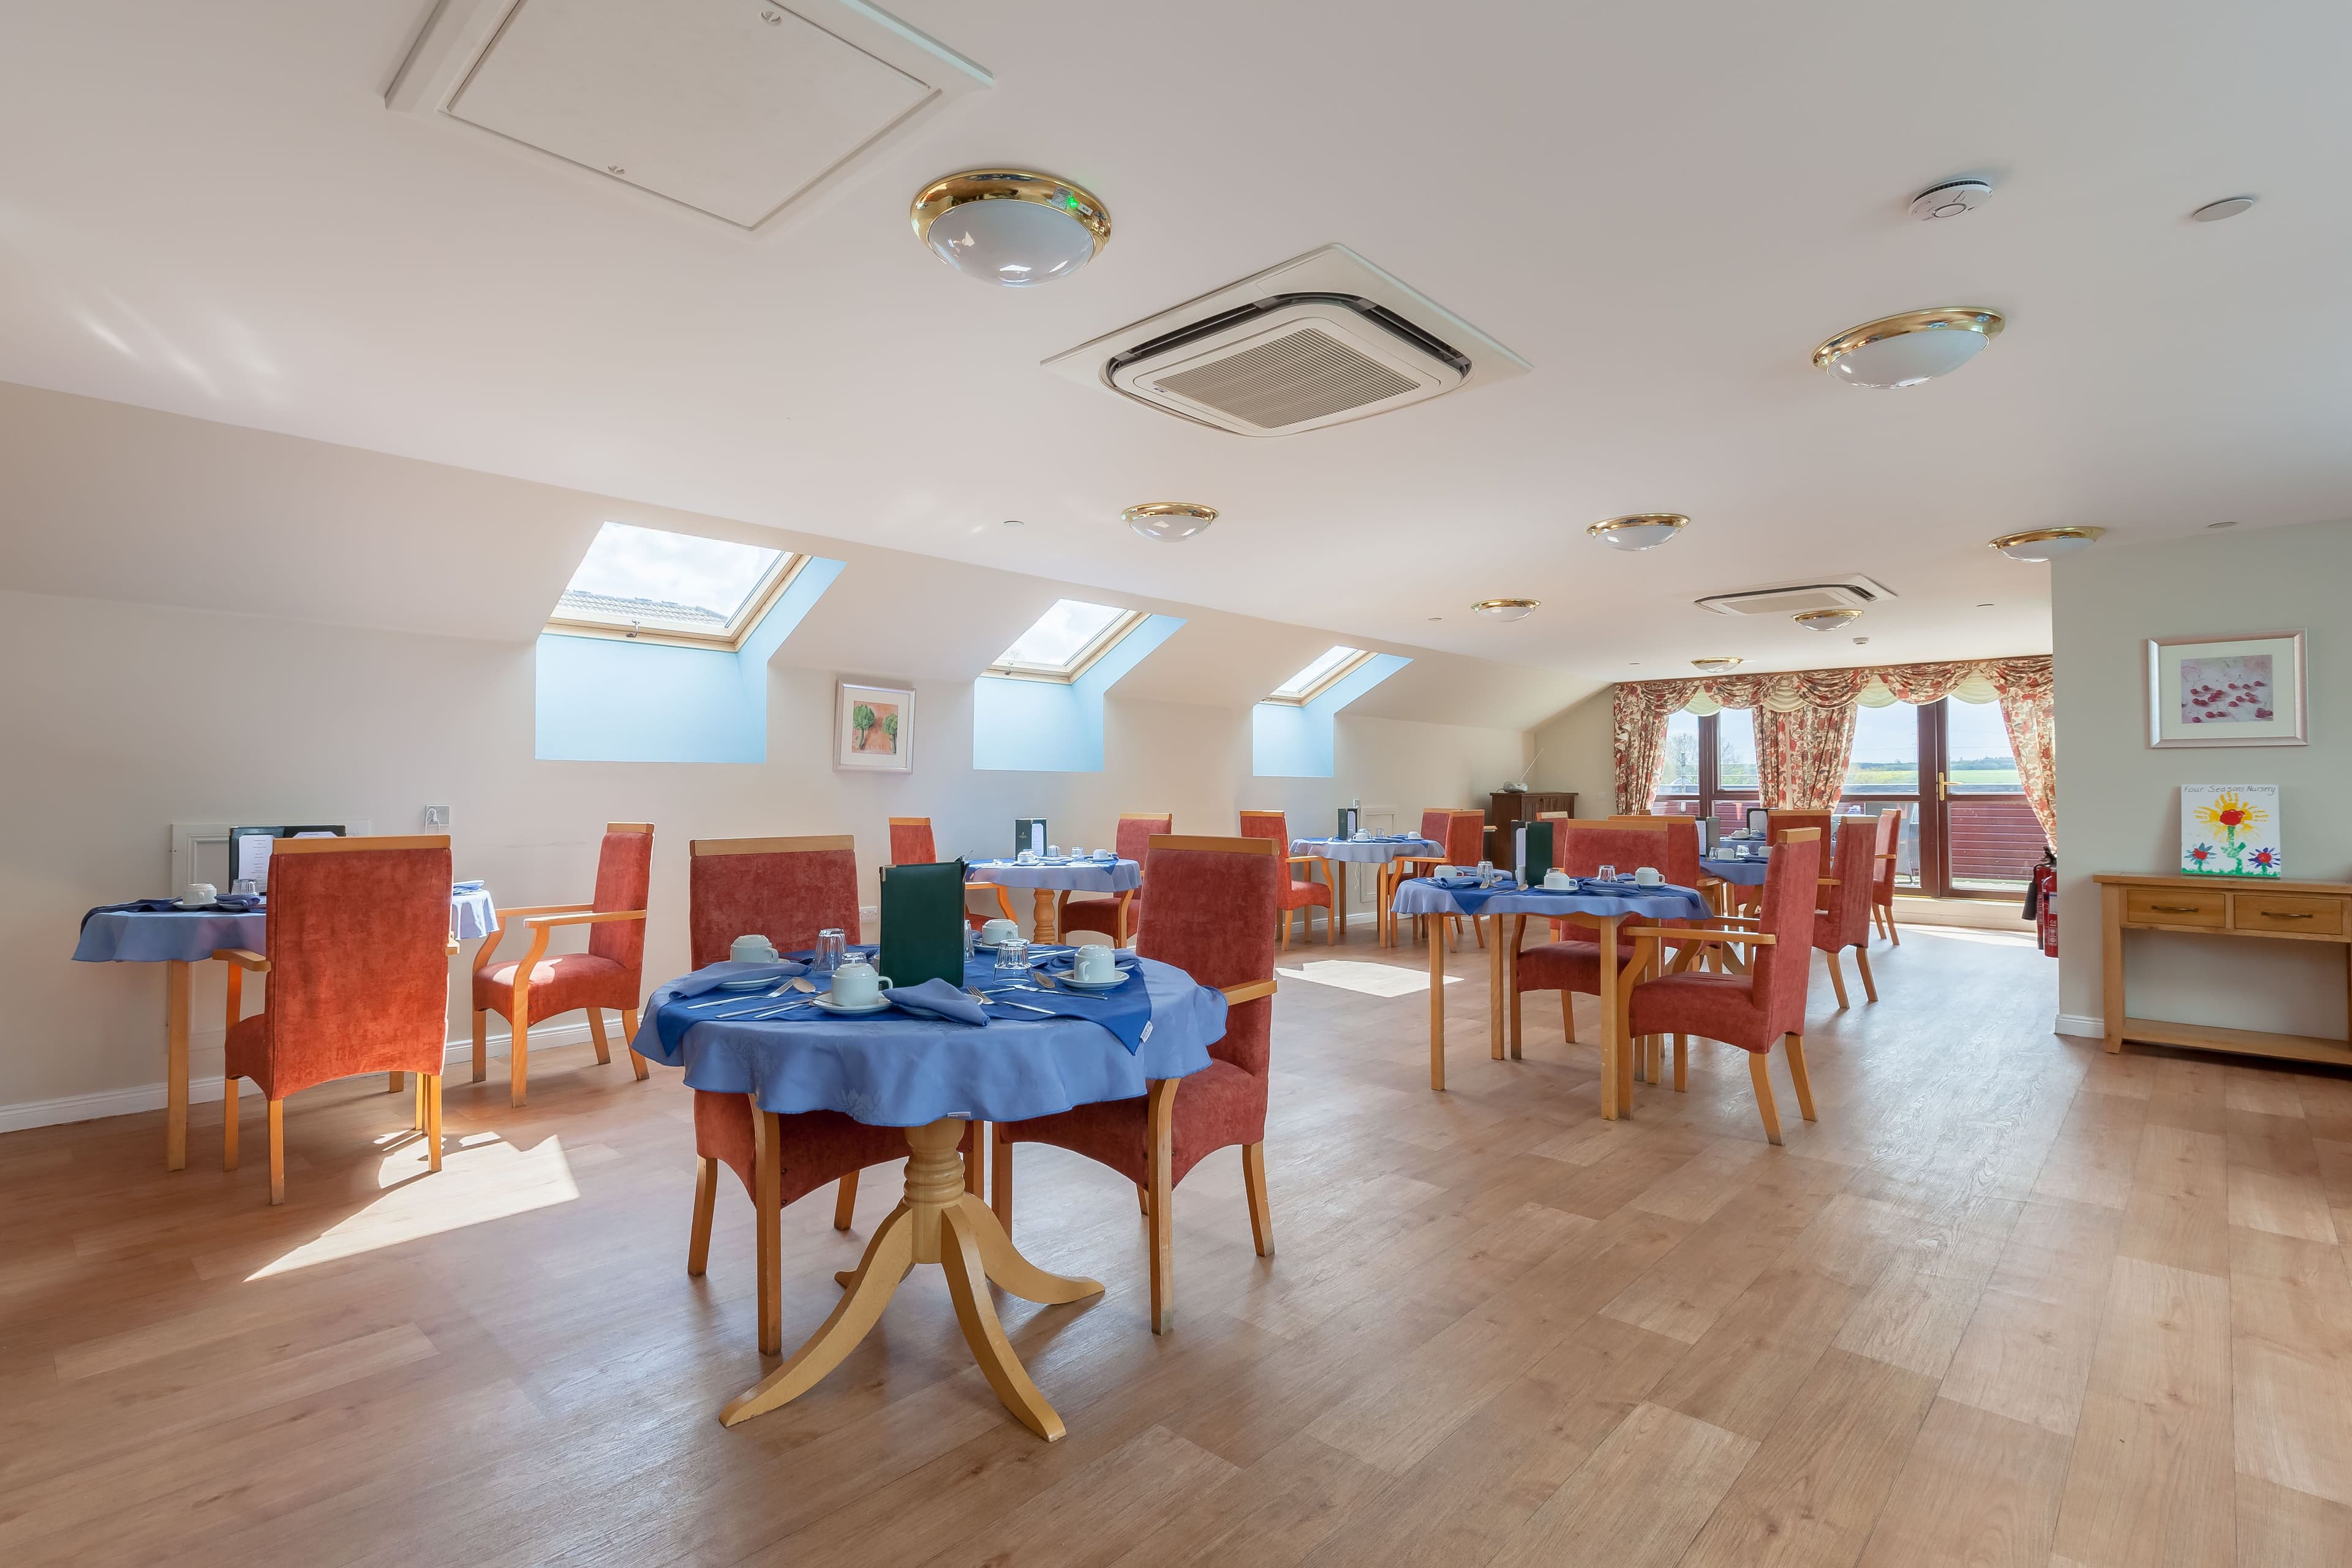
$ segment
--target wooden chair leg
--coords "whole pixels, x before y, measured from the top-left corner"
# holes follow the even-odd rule
[[[1802,1119],[1807,1121],[1817,1121],[1811,1090],[1801,1034],[1792,1033],[1784,1037],[1791,1078]],[[1765,1058],[1759,1057],[1757,1060],[1760,1062]]]
[[[1139,1214],[1148,1219],[1150,1213],[1150,1190],[1149,1184],[1140,1182],[1135,1184],[1139,1204]]]
[[[240,1080],[235,1076],[224,1075],[224,1088],[223,1171],[232,1172],[238,1168],[239,1106]]]
[[[1150,1231],[1150,1321],[1154,1334],[1166,1333],[1173,1325],[1171,1167],[1172,1163],[1172,1110],[1181,1079],[1171,1079],[1153,1081],[1149,1089]]]
[[[1900,943],[1899,930],[1893,917],[1891,907],[1887,911],[1886,916],[1888,935],[1892,945],[1899,947]]]
[[[1295,910],[1286,909],[1282,911],[1282,931],[1280,944],[1282,950],[1286,952],[1290,944]]]
[[[1844,1011],[1850,1005],[1837,952],[1828,952],[1825,956],[1828,971],[1837,1000],[1838,1008]]]
[[[834,1218],[834,1229],[845,1232],[851,1229],[858,1185],[859,1173],[854,1170],[840,1177],[837,1183],[836,1199]]]
[[[427,1121],[425,1075],[421,1073],[416,1076],[415,1087],[412,1097],[411,1114],[411,1128],[422,1133]]]
[[[633,1042],[638,1028],[638,1014],[635,1008],[621,1009],[624,1043]],[[635,1077],[637,1081],[646,1081],[649,1077],[649,1065],[646,1058],[631,1048],[629,1054]]]
[[[1483,951],[1487,944],[1484,921],[1474,919],[1471,923],[1477,944]]]
[[[706,1271],[720,1162],[712,1157],[698,1157],[696,1191],[690,1232],[687,1272],[689,1277],[701,1277]]]
[[[609,1065],[611,1059],[609,1043],[600,1006],[585,1008],[598,1065]]]
[[[1676,1092],[1686,1092],[1687,1037],[1685,1034],[1677,1033],[1673,1036],[1674,1063],[1674,1088]]]
[[[488,1015],[487,1009],[475,1009],[472,1014],[472,1044],[471,1081],[478,1083],[485,1081],[487,1070],[487,1019]]]
[[[1879,1000],[1874,984],[1874,978],[1872,973],[1866,948],[1857,947],[1855,954],[1858,970],[1868,1001],[1874,1004]]]
[[[1259,1257],[1271,1257],[1275,1255],[1263,1145],[1262,1142],[1242,1146],[1244,1185],[1248,1202],[1255,1248]]]
[[[1573,994],[1564,988],[1560,993],[1564,1042],[1573,1046],[1579,1043],[1573,1008]]]
[[[991,1205],[1000,1224],[1010,1237],[1013,1226],[1013,1147],[1011,1141],[1003,1137],[1000,1130],[993,1142],[991,1165]]]
[[[270,1194],[269,1202],[272,1206],[282,1205],[285,1201],[282,1100],[272,1099],[267,1101]]]
[[[407,1086],[405,1073],[402,1071],[393,1071],[388,1074],[387,1092],[400,1092]]]
[[[527,1074],[528,1024],[524,1020],[529,1016],[522,999],[519,994],[516,1005],[516,1018],[510,1025],[509,1066],[509,1099],[511,1108],[521,1108],[526,1104]]]
[[[443,1152],[442,1124],[442,1098],[443,1074],[436,1073],[429,1076],[429,1086],[426,1096],[426,1121],[425,1133],[427,1143],[429,1171],[437,1173],[442,1169]]]
[[[1767,1065],[1767,1054],[1759,1052],[1750,1052],[1749,1058],[1752,1083],[1769,1143],[1778,1146],[1783,1142]]]

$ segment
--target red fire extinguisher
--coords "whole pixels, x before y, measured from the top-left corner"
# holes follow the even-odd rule
[[[2033,872],[2038,894],[2037,927],[2042,950],[2045,956],[2058,956],[2058,905],[2057,877],[2054,864],[2045,863]]]

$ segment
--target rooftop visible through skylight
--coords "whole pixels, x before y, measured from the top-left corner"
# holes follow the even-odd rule
[[[1067,672],[1107,635],[1123,621],[1132,618],[1132,611],[1064,598],[1057,601],[998,658],[992,668],[1060,673]]]
[[[1343,646],[1334,646],[1276,689],[1272,695],[1276,700],[1297,701],[1305,700],[1351,661],[1362,658],[1364,650]]]
[[[560,600],[553,619],[721,638],[732,637],[788,560],[784,552],[605,521]]]

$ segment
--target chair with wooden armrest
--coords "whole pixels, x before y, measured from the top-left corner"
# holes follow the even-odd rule
[[[526,1103],[529,1034],[531,1025],[575,1009],[585,1010],[598,1063],[608,1064],[612,1056],[601,1010],[609,1007],[621,1013],[624,1047],[635,1037],[642,987],[642,962],[654,828],[649,823],[607,823],[600,847],[594,897],[587,903],[532,906],[497,911],[497,923],[476,952],[472,988],[472,1081],[487,1077],[487,1018],[493,1011],[509,1022],[509,1100],[515,1108]],[[530,944],[521,960],[499,964],[495,958],[508,922],[520,918],[530,935]],[[546,956],[553,931],[570,926],[590,927],[585,952]],[[636,1079],[648,1078],[646,1062],[631,1048],[629,1058]]]
[[[1239,814],[1242,837],[1275,841],[1287,870],[1276,904],[1281,917],[1281,946],[1286,952],[1290,943],[1294,915],[1303,910],[1310,911],[1305,918],[1304,936],[1311,941],[1311,909],[1321,907],[1326,912],[1327,943],[1336,943],[1338,931],[1332,879],[1328,859],[1322,856],[1288,854],[1289,838],[1285,813],[1278,811],[1243,810]],[[1324,869],[1321,881],[1315,880],[1314,871],[1318,865]]]
[[[1633,1036],[1673,1035],[1675,1088],[1686,1088],[1686,1037],[1695,1034],[1749,1051],[1751,1079],[1769,1142],[1781,1143],[1780,1129],[1766,1065],[1773,1042],[1784,1041],[1801,1112],[1806,1121],[1816,1120],[1801,1047],[1811,955],[1812,903],[1818,882],[1821,836],[1814,829],[1791,830],[1772,857],[1754,931],[1740,928],[1745,922],[1720,921],[1693,928],[1621,927],[1621,936],[1742,945],[1754,951],[1747,974],[1686,970],[1635,984],[1627,1001],[1627,1028]]]
[[[1850,1005],[1838,954],[1846,948],[1853,948],[1867,998],[1874,1004],[1878,999],[1867,953],[1874,885],[1868,873],[1881,826],[1874,818],[1849,817],[1839,829],[1838,858],[1842,874],[1819,879],[1824,893],[1823,907],[1815,916],[1812,945],[1823,952],[1840,1010]]]
[[[1282,849],[1263,835],[1239,839],[1158,835],[1150,840],[1147,875],[1154,890],[1152,913],[1137,942],[1141,956],[1176,965],[1202,984],[1221,987],[1229,1005],[1224,1035],[1208,1047],[1212,1064],[1186,1079],[1157,1080],[1138,1099],[1081,1105],[1057,1114],[998,1125],[992,1188],[995,1211],[1009,1233],[1013,1223],[1013,1144],[1024,1142],[1052,1143],[1108,1165],[1134,1181],[1149,1226],[1152,1328],[1163,1333],[1173,1320],[1171,1192],[1206,1154],[1239,1145],[1255,1252],[1262,1258],[1275,1253],[1264,1158],[1275,963],[1274,913],[1285,878]]]
[[[229,964],[224,1068],[224,1170],[238,1167],[238,1080],[252,1079],[266,1097],[269,1142],[269,1203],[285,1202],[282,1104],[291,1094],[322,1081],[366,1073],[419,1073],[429,1168],[439,1170],[440,1086],[446,1047],[451,863],[446,836],[288,838],[274,848],[265,942],[272,957],[245,949],[218,949],[212,955]],[[247,973],[270,977],[263,1011],[242,1017],[242,979]]]
[[[1136,889],[1108,895],[1060,892],[1056,901],[1055,929],[1064,942],[1071,942],[1073,921],[1097,921],[1113,938],[1111,946],[1130,947],[1140,927],[1146,888],[1140,885]],[[1172,814],[1125,813],[1118,818],[1114,847],[1119,858],[1134,860],[1140,866],[1148,858],[1151,837],[1172,834]]]
[[[930,819],[927,817],[891,817],[887,819],[891,865],[935,864],[940,862]],[[1013,909],[1005,888],[994,883],[967,882],[967,891],[992,892],[1003,918],[1014,919]],[[977,931],[992,916],[966,910],[966,923]]]
[[[1427,808],[1423,813],[1418,835],[1425,841],[1440,846],[1436,854],[1400,856],[1380,864],[1375,873],[1376,932],[1382,945],[1392,945],[1396,940],[1396,918],[1392,910],[1396,890],[1403,879],[1427,875],[1444,861],[1447,836],[1453,813],[1451,808]]]

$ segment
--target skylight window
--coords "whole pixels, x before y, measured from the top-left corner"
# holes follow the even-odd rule
[[[561,597],[550,623],[551,629],[648,637],[652,640],[735,647],[756,623],[801,561],[792,552],[605,521]]]
[[[991,673],[1031,679],[1073,680],[1145,618],[1144,613],[1064,598],[1057,601],[989,666]]]
[[[1369,651],[1343,646],[1334,646],[1274,690],[1269,700],[1303,705],[1370,658]]]

